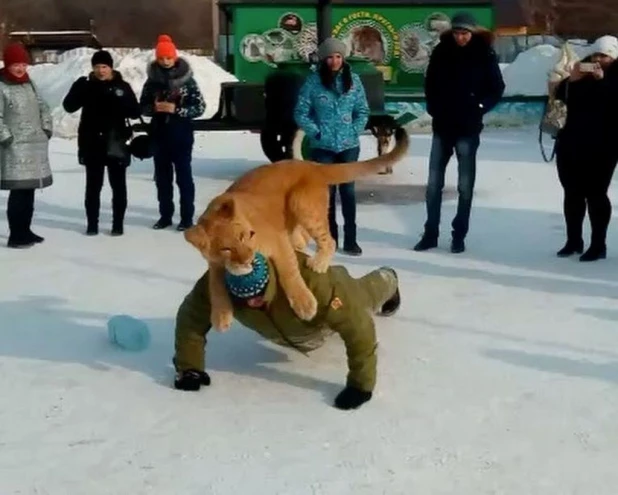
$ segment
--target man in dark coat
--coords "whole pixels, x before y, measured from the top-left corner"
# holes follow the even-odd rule
[[[431,54],[425,80],[427,111],[433,118],[433,137],[429,163],[429,175],[426,196],[427,219],[423,236],[414,249],[420,252],[436,247],[438,242],[442,194],[447,164],[455,151],[458,162],[458,191],[459,197],[457,213],[452,223],[452,234],[451,251],[457,254],[465,250],[464,240],[468,232],[476,172],[476,157],[483,125],[483,116],[496,106],[503,94],[505,87],[496,55],[491,45],[492,37],[491,33],[479,27],[474,17],[467,13],[458,13],[453,17],[451,30],[441,35],[440,42]]]
[[[135,93],[119,72],[113,69],[113,60],[109,51],[101,50],[94,53],[91,61],[93,70],[88,77],[84,76],[75,81],[63,101],[64,110],[70,113],[82,110],[78,132],[78,162],[86,167],[86,176],[85,209],[87,218],[87,235],[97,235],[99,230],[100,197],[106,167],[112,194],[112,204],[113,214],[112,235],[118,236],[124,233],[123,225],[127,204],[126,170],[131,159],[127,144],[132,132],[127,119],[137,119],[140,115],[140,108]]]

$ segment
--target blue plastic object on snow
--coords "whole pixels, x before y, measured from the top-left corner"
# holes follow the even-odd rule
[[[149,329],[146,323],[136,318],[126,315],[117,315],[110,318],[107,323],[108,331],[108,335],[110,342],[126,350],[133,351],[141,351],[145,349],[149,346],[151,338]]]

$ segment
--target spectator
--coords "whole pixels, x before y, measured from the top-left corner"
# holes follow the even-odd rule
[[[452,29],[440,35],[440,42],[432,52],[426,74],[425,87],[427,111],[432,117],[433,136],[429,162],[429,174],[426,195],[427,220],[422,238],[414,248],[418,252],[437,247],[438,243],[442,196],[447,166],[454,151],[458,162],[458,203],[457,212],[452,224],[451,252],[458,253],[465,251],[465,238],[468,232],[476,173],[476,158],[483,126],[483,116],[499,102],[505,87],[496,55],[491,45],[491,33],[479,27],[473,15],[463,12],[455,15],[452,20]]]
[[[344,58],[347,50],[346,45],[341,41],[334,38],[328,38],[318,48],[319,63],[316,72],[308,76],[300,91],[294,114],[297,124],[309,138],[311,147],[311,160],[322,163],[339,163],[354,162],[358,160],[360,152],[359,136],[365,128],[369,115],[369,108],[364,88],[359,76],[353,73]],[[343,252],[352,255],[361,255],[362,251],[357,242],[356,215],[356,202],[354,181],[330,187],[329,221],[330,232],[338,247],[338,226],[336,216],[336,194],[339,189],[344,222],[344,233]]]
[[[114,237],[124,234],[124,218],[127,206],[127,195],[126,172],[132,158],[126,143],[133,133],[126,119],[138,119],[141,112],[135,93],[119,72],[113,69],[113,60],[109,51],[101,50],[94,53],[91,60],[92,70],[88,77],[82,76],[75,81],[63,101],[65,111],[72,113],[82,109],[78,133],[78,162],[85,166],[86,174],[85,207],[87,222],[87,235],[97,235],[99,230],[100,197],[106,169],[110,186],[112,190],[112,205],[113,217],[111,233]]]
[[[559,179],[564,191],[563,207],[567,236],[566,245],[556,253],[560,258],[583,252],[584,245],[582,231],[587,207],[591,228],[591,241],[588,250],[579,257],[580,261],[594,261],[606,258],[606,236],[612,210],[611,203],[608,197],[608,191],[618,160],[618,153],[614,141],[618,135],[618,62],[618,39],[612,36],[603,36],[593,44],[590,55],[580,62],[576,63],[570,76],[561,82],[556,91],[556,98],[564,102],[567,108],[567,118],[564,126],[558,134],[556,146],[556,160]]]
[[[49,160],[49,140],[52,135],[53,128],[50,110],[31,81],[28,74],[29,54],[23,45],[16,43],[6,45],[3,54],[4,68],[0,70],[0,189],[10,191],[7,208],[7,215],[10,232],[8,242],[9,248],[27,248],[44,241],[44,238],[32,232],[31,227],[34,212],[35,190],[52,185],[53,180]]]
[[[160,219],[154,224],[153,229],[163,229],[171,226],[174,212],[173,191],[174,171],[180,195],[180,221],[176,230],[183,231],[193,225],[195,189],[191,167],[194,134],[191,120],[200,116],[205,110],[205,103],[190,66],[186,60],[178,56],[176,47],[168,35],[160,35],[156,47],[156,60],[149,65],[147,80],[144,85],[140,100],[143,114],[151,117],[151,134],[154,144],[155,177],[158,196]]]

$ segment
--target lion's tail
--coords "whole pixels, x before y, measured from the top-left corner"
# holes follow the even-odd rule
[[[388,165],[392,165],[400,161],[407,153],[409,145],[409,136],[403,127],[398,127],[395,131],[395,146],[390,152],[368,160],[348,163],[327,165],[320,165],[318,173],[327,185],[333,185],[355,181],[359,177],[373,174],[378,172]]]

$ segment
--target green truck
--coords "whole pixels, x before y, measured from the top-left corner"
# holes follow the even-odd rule
[[[423,90],[424,74],[432,51],[444,31],[450,29],[450,20],[454,13],[463,10],[473,13],[480,25],[492,31],[496,27],[493,0],[217,0],[223,27],[219,59],[226,70],[237,77],[239,82],[223,83],[219,109],[213,118],[195,122],[197,130],[230,130],[245,129],[260,133],[263,150],[271,162],[290,157],[296,126],[291,115],[299,86],[312,66],[319,41],[332,35],[345,42],[349,49],[351,66],[360,75],[368,95],[371,117],[367,127],[375,135],[396,124],[405,125],[426,112]],[[514,104],[521,105],[521,98]]]

